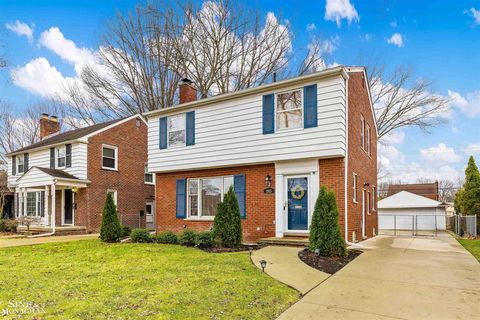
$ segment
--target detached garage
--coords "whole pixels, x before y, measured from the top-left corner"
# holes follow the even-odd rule
[[[441,202],[437,201],[421,196],[405,191],[401,191],[378,202],[378,229],[391,230],[395,229],[398,230],[446,230],[446,226],[445,207],[443,207]]]

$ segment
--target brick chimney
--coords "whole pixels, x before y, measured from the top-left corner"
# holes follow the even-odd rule
[[[44,112],[41,116],[40,121],[40,139],[42,140],[51,135],[56,134],[60,132],[60,124],[57,117],[53,116],[49,117],[49,115],[45,113]]]
[[[197,93],[192,81],[186,78],[182,79],[179,85],[179,103],[181,104],[194,101],[197,100]]]

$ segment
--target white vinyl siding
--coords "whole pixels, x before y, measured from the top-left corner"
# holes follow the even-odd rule
[[[262,108],[262,96],[273,92],[268,92],[217,103],[195,109],[195,145],[185,148],[159,149],[159,116],[149,118],[148,142],[149,154],[149,168],[151,172],[161,172],[196,169],[214,167],[262,163],[303,158],[345,156],[345,138],[346,134],[345,121],[346,100],[345,83],[343,78],[339,77],[317,82],[318,111],[317,115],[318,127],[305,129],[301,128],[280,131],[265,135],[262,130],[263,119]],[[281,92],[302,88],[313,83],[306,83],[281,90]]]
[[[72,166],[68,168],[62,168],[62,170],[66,172],[75,176],[80,179],[87,179],[87,143],[72,143]],[[50,147],[46,147],[45,149],[33,152],[29,152],[29,168],[35,167],[50,168]],[[15,186],[15,182],[22,174],[17,171],[17,173],[14,177],[12,174],[12,158],[8,156],[8,182],[10,186]],[[23,158],[23,154],[17,156],[17,165],[19,158]]]

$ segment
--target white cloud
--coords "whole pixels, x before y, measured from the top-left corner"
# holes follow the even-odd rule
[[[450,104],[460,109],[461,112],[466,114],[470,117],[473,118],[480,115],[480,90],[473,91],[468,93],[465,97],[457,92],[448,89],[448,96],[450,99]]]
[[[326,54],[330,54],[334,52],[337,48],[340,39],[337,35],[336,37],[331,37],[331,38],[324,41],[322,43],[321,49],[322,53]]]
[[[71,81],[75,81],[75,78],[64,77],[55,67],[50,65],[49,61],[45,57],[41,57],[32,60],[25,65],[26,66],[16,68],[11,71],[11,74],[14,84],[31,92],[46,98],[51,98],[56,99],[61,98],[64,87]]]
[[[353,21],[359,21],[360,19],[358,14],[354,6],[350,2],[350,0],[326,0],[325,14],[324,19],[330,21],[335,21],[340,28],[342,19],[347,19],[348,23],[350,23]]]
[[[430,164],[445,165],[451,163],[457,163],[462,160],[462,156],[456,154],[453,148],[447,147],[445,143],[441,143],[437,146],[434,146],[427,149],[421,149],[420,152],[422,158]]]
[[[373,34],[368,33],[366,34],[362,37],[363,40],[368,41],[373,37]]]
[[[403,131],[395,130],[397,131],[392,131],[383,137],[382,138],[381,143],[386,144],[384,145],[400,144],[404,141],[405,137],[405,133]]]
[[[476,25],[480,25],[480,10],[478,10],[472,7],[472,8],[469,9],[464,11],[465,14],[469,14],[470,15],[474,18],[474,22]]]
[[[470,143],[472,144],[468,144],[464,149],[462,149],[464,153],[468,156],[476,154],[480,154],[480,143]]]
[[[402,35],[398,33],[394,33],[391,37],[387,39],[387,43],[395,45],[400,48],[404,46],[404,42],[403,37]]]
[[[396,20],[395,20],[391,22],[390,25],[392,27],[396,28],[398,25]]]
[[[332,68],[342,65],[338,63],[334,61],[334,62],[327,65],[327,68]]]
[[[33,24],[30,26],[25,23],[21,22],[17,19],[14,24],[10,24],[8,23],[4,26],[8,29],[20,36],[24,36],[28,38],[29,42],[33,40],[34,27]]]
[[[312,31],[316,30],[317,27],[316,27],[315,23],[310,23],[308,24],[307,25],[306,30],[308,31]]]

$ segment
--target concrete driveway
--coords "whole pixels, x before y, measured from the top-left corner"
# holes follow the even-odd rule
[[[343,269],[320,284],[278,318],[281,319],[480,319],[480,265],[454,238],[447,234],[443,234],[435,238],[423,238],[379,236],[362,243],[366,251]]]

